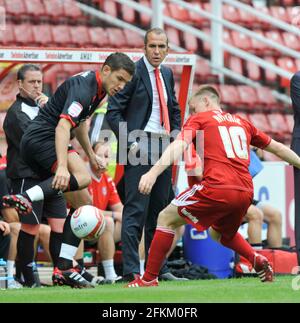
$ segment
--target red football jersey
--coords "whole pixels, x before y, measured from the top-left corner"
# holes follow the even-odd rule
[[[186,122],[183,127],[180,137],[189,143],[193,141],[197,150],[198,149],[196,137],[197,131],[203,130],[199,137],[204,136],[203,140],[204,144],[204,166],[203,180],[201,184],[208,187],[236,189],[246,191],[253,191],[252,179],[249,173],[248,168],[250,160],[250,145],[263,149],[270,143],[271,139],[268,135],[260,131],[247,121],[239,116],[217,110],[194,114]]]
[[[93,200],[93,205],[98,208],[102,210],[107,210],[108,207],[121,202],[115,185],[111,177],[104,173],[100,178],[95,177],[92,173],[92,181],[88,188]]]

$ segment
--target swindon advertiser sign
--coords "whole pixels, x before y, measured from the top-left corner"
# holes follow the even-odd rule
[[[112,49],[98,51],[98,50],[82,50],[70,49],[47,49],[19,48],[0,48],[0,62],[24,61],[49,63],[68,63],[66,62],[75,63],[103,63],[108,55],[116,51]],[[172,65],[188,65],[192,66],[196,64],[196,59],[195,55],[187,53],[170,53],[167,57],[164,63]],[[137,61],[143,56],[143,52],[124,50],[123,52],[127,54],[133,61]]]

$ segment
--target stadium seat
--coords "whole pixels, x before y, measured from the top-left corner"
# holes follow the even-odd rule
[[[277,85],[277,81],[278,77],[276,73],[272,71],[268,68],[264,70],[265,80],[266,83],[272,85]],[[277,65],[274,57],[270,56],[267,56],[263,58],[265,61],[271,63],[275,65]]]
[[[270,51],[269,46],[262,42],[254,38],[251,39],[252,46],[251,44],[252,50],[250,50],[259,56],[263,55],[265,56],[270,54]],[[255,33],[261,36],[265,36],[264,35],[263,31],[259,29],[252,30],[255,32]]]
[[[198,42],[197,37],[192,34],[187,32],[183,32],[184,49],[185,48],[191,52],[197,52],[198,50]]]
[[[292,23],[292,21],[295,16],[299,16],[300,14],[300,7],[298,6],[294,6],[290,7],[287,7],[286,9],[289,20],[289,23]]]
[[[119,17],[118,16],[118,14],[117,3],[115,1],[105,0],[103,3],[102,8],[104,12],[115,18]]]
[[[71,40],[72,44],[75,44],[76,47],[92,47],[92,42],[89,36],[88,27],[83,25],[79,26],[73,26],[69,28]]]
[[[66,25],[51,25],[51,29],[54,43],[58,46],[63,47],[68,47],[72,46],[72,43],[70,33],[70,27]]]
[[[57,24],[58,23],[66,23],[67,21],[67,17],[66,19],[63,3],[63,1],[59,0],[52,0],[50,1],[44,1],[45,13],[53,23]]]
[[[261,69],[258,65],[253,62],[249,61],[245,61],[245,65],[246,73],[249,78],[254,81],[261,81],[262,76]]]
[[[177,29],[173,27],[166,27],[166,34],[167,32],[169,42],[175,45],[180,47],[181,46],[179,33],[178,29]]]
[[[282,6],[272,6],[268,9],[270,10],[270,15],[277,19],[288,23],[289,21],[289,17],[284,7]]]
[[[34,39],[32,30],[32,26],[33,25],[25,23],[27,24],[15,25],[14,26],[14,31],[16,43],[16,45],[21,46],[33,46],[34,44]]]
[[[283,139],[284,139],[289,132],[289,129],[286,120],[282,114],[278,113],[271,113],[273,114],[268,114],[267,117],[271,126],[272,132],[276,138]]]
[[[71,0],[67,0],[69,1],[63,1],[63,4],[64,14],[68,21],[67,22],[72,25],[77,24],[79,25],[84,24],[88,24],[89,18],[86,14],[85,16],[84,14],[76,4],[77,1]]]
[[[238,109],[239,108],[241,107],[241,100],[238,90],[237,92],[237,87],[233,85],[221,85],[219,86],[219,90],[221,97],[221,102],[227,106],[230,106]]]
[[[126,41],[128,47],[131,48],[139,48],[137,49],[143,48],[144,44],[143,36],[135,32],[128,29],[124,29],[123,31]]]
[[[102,47],[107,47],[109,46],[109,42],[107,34],[106,29],[105,29],[101,27],[89,27],[88,30],[91,42],[93,47],[104,48]]]
[[[299,37],[294,34],[293,34],[289,32],[283,32],[282,34],[282,38],[285,46],[288,48],[293,49],[297,51],[299,51],[300,49],[300,41]]]
[[[52,47],[55,45],[53,39],[51,28],[48,24],[43,24],[36,28],[32,28],[34,43],[38,46],[48,47]]]
[[[265,114],[261,113],[252,113],[254,114],[249,114],[249,119],[252,124],[260,130],[267,133],[271,133],[271,128],[268,120]]]
[[[290,72],[295,73],[296,71],[296,67],[295,62],[292,58],[288,57],[281,57],[277,59],[277,65],[283,69]],[[290,80],[286,78],[282,77],[280,77],[280,85],[283,87],[289,87],[290,83]]]
[[[252,44],[249,36],[237,31],[232,31],[231,33],[231,37],[233,45],[243,50],[248,51],[251,49],[252,49]]]
[[[225,4],[223,4],[222,11],[223,15],[223,19],[228,20],[234,23],[238,24],[241,22],[241,18],[239,14],[239,12],[237,8],[233,6]]]
[[[121,11],[123,20],[131,24],[135,24],[137,23],[136,16],[136,11],[132,8],[127,5],[123,4],[122,6],[121,4]]]
[[[6,25],[6,29],[4,30],[0,30],[0,44],[4,46],[8,45],[9,46],[15,45],[16,43],[14,31],[13,25],[9,23],[7,24]]]
[[[43,21],[44,23],[47,19],[47,16],[45,10],[45,8],[42,1],[40,0],[23,0],[27,15],[29,15],[31,22],[35,22],[35,23]]]
[[[242,9],[240,9],[238,10],[240,19],[240,24],[247,27],[252,27],[257,24],[257,21],[256,16],[253,15],[249,13]]]
[[[241,85],[237,87],[238,92],[240,96],[242,105],[248,110],[252,110],[256,108],[257,108],[258,100],[255,89],[253,87]]]
[[[248,114],[244,112],[240,111],[241,112],[236,113],[237,115],[248,121],[249,121]]]
[[[26,14],[26,9],[23,0],[5,0],[4,2],[5,4],[6,16],[9,20],[10,18],[14,21],[19,23],[25,20],[26,21],[28,17]]]
[[[148,28],[150,26],[151,22],[151,15],[146,14],[144,13],[140,13],[140,22],[142,26],[143,27]],[[139,3],[144,6],[148,7],[152,6],[150,4],[150,1],[146,0],[139,0]]]
[[[280,107],[280,106],[276,100],[270,88],[261,86],[256,88],[255,88],[259,104],[265,111],[273,110]]]
[[[66,72],[67,72],[69,77],[79,73],[83,71],[81,64],[75,63],[77,64],[62,64],[62,70]]]
[[[209,64],[208,60],[199,57],[197,60],[197,62],[195,68],[195,76],[198,82],[203,83],[216,83],[220,80],[218,80],[218,75],[213,73]]]
[[[225,65],[227,66],[233,71],[238,74],[243,75],[243,68],[242,59],[238,57],[230,55],[227,60],[229,62]]]
[[[280,32],[276,30],[271,30],[273,31],[266,31],[265,33],[265,37],[270,40],[274,41],[276,43],[281,44],[279,45],[284,45],[284,43]],[[282,53],[274,48],[273,47],[269,47],[270,52],[271,50],[272,55],[278,56],[282,55]]]
[[[119,28],[110,27],[106,29],[109,42],[109,46],[113,47],[114,48],[128,48],[128,46],[126,42],[126,39],[124,35],[123,30]]]
[[[169,3],[168,5],[168,9],[170,16],[171,17],[176,20],[181,21],[187,23],[191,20],[189,14],[189,12],[184,8],[178,5],[173,3]]]
[[[208,19],[204,17],[193,11],[191,11],[189,12],[190,22],[193,24],[197,27],[209,26],[209,22]],[[203,9],[200,2],[194,1],[193,1],[189,4],[192,5],[194,8]]]

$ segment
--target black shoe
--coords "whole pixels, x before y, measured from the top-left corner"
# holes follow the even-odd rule
[[[72,287],[73,288],[90,288],[94,287],[94,286],[79,274],[76,270],[77,269],[72,268],[72,269],[61,271],[64,281],[64,284]]]
[[[136,273],[132,273],[124,275],[123,275],[122,279],[118,281],[129,282],[130,282],[138,278],[139,276],[140,278],[140,274]]]
[[[186,281],[189,279],[185,278],[182,278],[174,276],[171,272],[167,272],[159,275],[159,280],[166,281]]]
[[[85,268],[78,265],[75,268],[76,271],[86,280],[93,286],[100,285],[104,283],[104,277],[100,276],[94,276],[88,272]]]

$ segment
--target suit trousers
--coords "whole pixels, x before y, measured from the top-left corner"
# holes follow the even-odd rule
[[[172,167],[167,168],[158,178],[149,195],[144,195],[139,192],[138,187],[140,179],[152,166],[151,164],[147,165],[125,165],[124,170],[125,200],[122,221],[122,230],[121,234],[123,261],[123,275],[126,275],[140,272],[140,267],[138,249],[139,243],[141,239],[143,228],[145,229],[145,251],[146,259],[151,242],[156,228],[157,220],[159,213],[168,205],[171,186]],[[164,266],[161,271],[163,274],[168,269]]]

